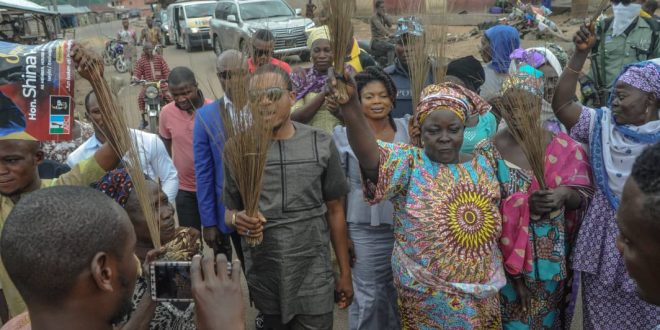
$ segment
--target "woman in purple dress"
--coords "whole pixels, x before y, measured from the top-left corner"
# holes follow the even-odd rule
[[[595,36],[588,26],[582,26],[574,38],[576,51],[561,76],[553,101],[553,110],[557,117],[570,132],[571,137],[577,141],[589,145],[589,157],[596,185],[595,193],[579,232],[574,252],[573,269],[582,273],[584,316],[584,329],[650,329],[660,323],[660,309],[641,300],[635,293],[635,284],[625,269],[623,260],[614,244],[619,232],[615,220],[623,186],[630,173],[634,160],[647,146],[660,141],[660,122],[658,114],[660,103],[660,66],[651,62],[643,62],[626,66],[614,84],[608,106],[600,109],[590,109],[574,102],[574,93],[579,74],[595,42]]]

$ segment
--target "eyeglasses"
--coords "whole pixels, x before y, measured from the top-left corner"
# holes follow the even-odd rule
[[[267,49],[256,49],[256,47],[253,51],[254,57],[269,56],[272,54],[271,50]]]
[[[226,71],[217,72],[217,74],[220,79],[227,80],[232,79],[232,77],[239,77],[246,74],[245,70],[233,70],[235,71],[228,70],[224,70]]]
[[[278,87],[270,87],[272,88],[257,90],[250,90],[248,93],[249,99],[251,103],[256,103],[261,101],[265,97],[271,102],[276,102],[280,100],[286,91],[285,89]]]
[[[633,1],[631,0],[612,0],[612,3],[615,4],[619,4],[621,3],[627,6],[628,5]]]

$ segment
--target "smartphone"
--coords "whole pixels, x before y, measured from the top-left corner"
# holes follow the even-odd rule
[[[192,296],[191,273],[190,271],[192,262],[186,261],[176,262],[168,261],[156,261],[150,264],[151,276],[151,294],[152,300],[160,302],[193,302]]]
[[[191,273],[190,271],[192,262],[188,261],[156,261],[151,263],[150,267],[151,281],[151,296],[153,301],[162,302],[193,302],[192,294]],[[227,261],[227,268],[228,274],[232,274],[232,264]]]

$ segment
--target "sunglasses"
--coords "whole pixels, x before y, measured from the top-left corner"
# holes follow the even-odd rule
[[[266,49],[254,49],[253,53],[254,55],[254,57],[269,56],[273,53],[270,50]]]
[[[280,100],[286,91],[285,89],[278,87],[270,87],[272,88],[257,90],[250,90],[248,94],[251,103],[257,103],[266,98],[271,102],[276,102]]]
[[[629,4],[634,1],[630,0],[612,0],[612,3],[615,4],[619,4],[621,3],[625,5],[629,5]]]
[[[245,70],[239,70],[235,71],[225,70],[227,71],[222,71],[217,73],[217,74],[220,79],[227,80],[232,79],[232,77],[239,77],[246,74]]]

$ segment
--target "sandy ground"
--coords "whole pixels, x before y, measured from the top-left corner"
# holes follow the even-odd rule
[[[223,93],[215,74],[215,55],[211,49],[194,51],[191,54],[169,45],[164,51],[164,56],[171,68],[178,66],[188,66],[195,72],[199,84],[206,97],[211,98],[221,97]],[[114,37],[120,28],[120,21],[109,22],[78,28],[76,32],[76,40],[95,48],[100,52],[105,41],[110,37]],[[137,97],[139,92],[139,87],[124,87],[119,94],[118,101],[127,113],[131,114],[131,127],[137,127],[138,123]],[[480,36],[475,36],[463,41],[453,43],[447,47],[446,56],[452,58],[470,55],[478,56],[477,48]],[[83,79],[76,79],[76,96],[77,116],[83,117],[84,109],[83,100],[85,95],[90,89],[89,83]],[[364,22],[356,20],[354,22],[357,39],[370,39],[370,34],[369,26]],[[347,312],[335,310],[334,329],[348,329]],[[127,82],[131,79],[128,74],[118,74],[113,67],[106,67],[106,80],[121,79]],[[248,312],[246,325],[248,329],[253,329],[256,310],[246,303]],[[461,35],[469,32],[476,27],[449,27],[448,32],[453,35]],[[522,40],[523,47],[541,46],[547,41],[529,40]],[[568,36],[572,36],[578,26],[564,26],[564,33]],[[132,21],[131,26],[138,32],[144,25],[144,21]],[[580,329],[581,313],[578,312],[572,329]],[[294,66],[307,64],[300,63],[296,57],[286,59]],[[554,20],[559,23],[569,20],[568,16],[560,16]],[[567,49],[572,49],[571,43],[559,42]],[[244,281],[244,293],[247,292]],[[248,301],[246,293],[244,301]]]

